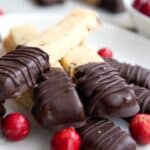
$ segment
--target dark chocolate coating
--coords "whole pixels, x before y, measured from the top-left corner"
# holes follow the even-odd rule
[[[6,112],[5,108],[3,104],[4,103],[0,103],[0,118],[3,117]]]
[[[66,0],[34,0],[40,5],[45,5],[45,6],[59,3],[62,3]]]
[[[134,88],[135,93],[137,96],[137,100],[140,106],[140,111],[141,113],[145,113],[150,114],[150,90],[147,89],[142,87],[136,86],[133,85],[133,90]]]
[[[83,125],[84,123],[84,111],[78,95],[72,82],[66,73],[62,69],[58,68],[52,68],[50,72],[48,72],[47,76],[49,77],[48,79],[44,81],[39,83],[38,87],[35,88],[33,93],[34,97],[33,99],[34,103],[33,107],[32,112],[35,118],[43,127],[48,128],[62,128],[70,126],[73,126],[78,127]]]
[[[0,101],[2,101],[8,98],[12,98],[17,96],[24,92],[28,89],[36,86],[36,82],[43,76],[45,71],[49,70],[49,59],[47,54],[43,51],[37,48],[32,47],[18,46],[15,51],[11,52],[0,58]]]
[[[124,5],[123,0],[100,0],[100,4],[101,8],[105,9],[113,13],[116,13],[123,12],[125,9]]]
[[[136,85],[142,86],[146,88],[150,89],[150,70],[137,65],[133,65],[126,63],[122,63],[114,59],[108,58],[106,58],[105,61],[109,63],[112,67],[116,68],[119,72],[121,77],[122,77],[129,83],[134,83]]]
[[[5,108],[3,104],[4,103],[0,103],[0,137],[1,135],[1,122],[3,117],[6,112]]]
[[[89,118],[87,121],[85,126],[79,129],[78,130],[80,134],[82,139],[81,150],[136,150],[136,144],[129,134],[122,130],[118,127],[111,121],[104,119],[98,120]]]
[[[105,63],[88,63],[90,64],[83,65],[78,67],[75,72],[75,82],[77,85],[77,89],[85,107],[87,113],[90,115],[97,117],[106,117],[110,116],[121,117],[129,117],[135,115],[139,110],[139,106],[137,102],[135,94],[132,88],[128,85],[127,84],[124,79],[120,77],[118,71],[110,66],[109,64]]]

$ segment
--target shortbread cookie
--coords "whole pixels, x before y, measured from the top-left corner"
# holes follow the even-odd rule
[[[29,89],[29,90],[25,92],[20,96],[16,98],[16,101],[19,103],[28,110],[31,111],[31,110],[33,106],[33,89]],[[59,62],[56,62],[50,65],[53,67],[56,67],[62,69],[62,67]]]
[[[104,60],[111,65],[113,67],[117,69],[120,74],[120,76],[124,78],[128,83],[133,84],[144,87],[148,89],[150,89],[150,69],[148,69],[138,65],[134,65],[126,63],[123,63],[116,60],[114,59],[108,58]]]
[[[67,53],[60,61],[64,68],[69,74],[72,78],[74,76],[74,72],[75,68],[81,65],[83,65],[87,63],[94,62],[99,62],[99,63],[103,62],[103,59],[100,57],[89,48],[86,46],[87,45],[83,43],[81,44],[67,52]]]
[[[7,99],[14,98],[20,95],[29,89],[37,86],[37,82],[44,78],[45,78],[45,72],[49,71],[50,69],[49,60],[49,56],[45,52],[38,48],[33,47],[21,46],[21,45],[16,47],[16,50],[8,53],[2,57],[0,59],[0,87],[1,91],[0,98],[0,102],[1,102]]]
[[[28,46],[32,46],[40,48],[49,54],[51,59],[50,60],[52,64],[56,61],[60,60],[66,53],[70,49],[75,47],[85,40],[91,31],[93,31],[99,27],[100,23],[97,15],[94,11],[81,9],[78,9],[74,10],[61,21],[59,23],[43,32],[43,33],[39,35],[32,40],[30,39],[33,37],[28,29],[29,28],[19,27],[17,30],[16,28],[12,30],[13,32],[9,34],[9,36],[4,40],[10,42],[3,42],[6,43],[10,43],[4,45],[9,45],[11,46],[7,46],[10,51],[10,47],[13,50],[16,46],[20,44],[24,44]],[[17,33],[23,28],[23,32]],[[36,34],[37,36],[38,32],[34,32],[34,36]]]
[[[136,150],[136,143],[129,134],[124,131],[113,123],[112,121],[105,119],[100,119],[88,118],[86,122],[86,125],[81,128],[78,129],[79,134],[80,133],[82,140],[81,146],[81,150]]]
[[[8,36],[4,39],[3,44],[3,45],[7,52],[14,50],[15,50],[16,46],[19,44],[24,45],[24,44],[32,39],[38,35],[38,30],[32,25],[22,25],[18,26],[15,26],[10,29]]]
[[[29,90],[23,93],[23,94],[16,98],[16,102],[20,104],[22,105],[20,106],[22,106],[26,109],[30,111],[31,111],[33,104],[33,89],[29,89]]]
[[[60,62],[61,62],[63,66],[66,71],[71,76],[69,77],[73,77],[74,73],[74,70],[76,67],[86,63],[87,61],[92,62],[103,62],[103,59],[96,54],[89,48],[84,44],[82,44],[78,45],[78,46],[74,48],[69,51],[68,52],[65,57],[62,58]],[[33,97],[32,90],[30,90],[24,93],[24,94],[17,98],[17,102],[18,102],[24,106],[26,108],[30,110],[31,110],[33,103],[32,101]],[[53,67],[62,68],[62,67],[58,61],[57,61],[50,65]],[[86,54],[84,58],[86,59],[82,59],[82,55],[85,54]],[[76,57],[77,56],[79,57]]]
[[[72,126],[77,127],[83,126],[85,122],[84,111],[83,106],[74,85],[71,80],[67,74],[63,69],[54,67],[52,68],[51,68],[50,72],[47,72],[48,79],[38,83],[38,85],[33,91],[33,104],[32,113],[34,117],[41,126],[45,128],[49,128],[56,129],[68,127]]]
[[[43,48],[46,52],[49,52],[51,60],[51,64],[53,64],[58,61],[55,60],[62,58],[66,52],[67,51],[78,44],[86,38],[89,32],[94,30],[95,29],[99,26],[99,21],[98,21],[96,13],[92,11],[86,10],[82,10],[79,9],[75,10],[70,14],[64,18],[64,20],[59,23],[55,26],[49,29],[36,38],[30,42],[28,44],[28,42],[32,36],[32,34],[30,37],[30,30],[27,29],[30,27],[25,28],[25,26],[21,26],[17,28],[19,29],[14,28],[13,31],[13,40],[11,40],[12,44],[15,47],[21,43],[23,43],[19,40],[23,40],[24,41],[22,42],[28,45],[32,45]],[[26,107],[30,107],[32,103],[31,100],[32,95],[31,93],[33,92],[26,92],[28,93],[24,93],[23,97],[21,97],[17,100],[19,101],[25,105]],[[15,33],[15,31],[20,31],[21,28],[25,32],[20,32],[19,34],[21,38],[22,39],[18,39],[18,32]],[[26,103],[24,103],[24,99],[26,99],[25,97],[29,97],[27,99],[31,99]],[[36,30],[36,35],[39,34]],[[57,62],[57,66],[59,66],[60,68],[60,66]]]
[[[137,96],[137,100],[140,106],[140,113],[145,113],[150,114],[150,90],[147,89],[143,87],[132,85],[135,92]]]
[[[27,41],[32,37],[33,33],[32,35],[31,30],[29,30],[29,28],[32,29],[33,27],[32,25],[31,28],[29,27],[31,26],[22,25],[20,26],[18,26],[11,29],[14,38],[13,39],[10,43],[7,43],[9,48],[10,48],[9,45],[10,44],[11,46],[11,42],[14,43],[15,47],[19,44],[19,42],[23,43],[19,40],[21,39],[18,40],[18,32],[14,32],[16,31],[20,31],[21,29],[25,31],[24,32],[20,32],[20,36],[22,40],[23,38],[25,43]],[[31,110],[31,109],[33,105],[33,100],[32,102],[33,96],[32,92],[33,93],[32,89],[30,89],[26,92],[25,92],[21,95],[16,98],[16,101],[26,108],[26,109]],[[54,62],[52,65],[52,67],[62,68],[59,62],[57,61],[58,62]],[[34,27],[35,30],[34,29],[34,34],[35,32],[37,36],[39,33],[37,29],[36,31],[36,27]],[[11,34],[12,33],[8,34],[11,35]],[[8,49],[11,50],[13,49]],[[30,34],[31,32],[31,36]],[[24,34],[25,33],[27,34]]]
[[[50,58],[51,63],[55,62],[56,60],[60,60],[66,53],[66,52],[72,48],[76,47],[78,45],[83,41],[84,41],[91,31],[92,31],[99,27],[100,23],[97,15],[94,11],[81,9],[78,9],[74,10],[68,15],[64,17],[64,19],[54,26],[49,29],[48,29],[37,37],[32,40],[25,45],[31,46],[38,47],[42,49],[50,55],[51,59]]]
[[[118,72],[117,70],[112,68],[109,64],[106,63],[95,53],[90,52],[90,49],[86,47],[78,47],[80,48],[75,48],[71,50],[62,58],[61,63],[76,83],[78,92],[81,97],[84,104],[85,109],[88,114],[96,117],[106,117],[110,116],[121,117],[127,117],[135,115],[139,110],[139,106],[136,100],[136,96],[132,88],[128,85],[127,84],[124,79],[120,77]]]

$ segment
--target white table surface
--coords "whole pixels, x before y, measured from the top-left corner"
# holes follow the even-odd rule
[[[65,0],[67,1],[63,4],[61,4],[45,7],[39,6],[32,0],[0,0],[0,8],[2,8],[3,9],[5,13],[18,13],[35,12],[44,12],[48,12],[60,14],[64,14],[77,7],[89,7],[96,10],[100,14],[102,19],[109,22],[121,25],[127,27],[131,27],[132,25],[132,23],[130,19],[128,14],[127,13],[123,13],[118,15],[116,15],[109,13],[103,11],[98,8],[93,7],[82,3],[77,0]]]
[[[97,50],[102,47],[109,47],[113,50],[114,54],[114,57],[122,61],[130,62],[130,63],[142,65],[148,68],[150,68],[150,60],[149,62],[150,50],[149,52],[150,43],[147,39],[140,37],[135,34],[130,33],[115,26],[104,23],[103,23],[100,29],[93,33],[89,38],[87,42],[87,43],[93,50]],[[0,138],[0,150],[50,150],[49,147],[50,143],[51,131],[43,130],[45,129],[40,128],[33,118],[31,114],[31,113],[24,109],[18,104],[13,101],[9,100],[11,101],[7,101],[6,108],[8,113],[11,112],[20,112],[24,114],[29,118],[31,125],[31,131],[28,137],[18,142],[9,142],[4,139],[5,138]],[[1,20],[0,27],[0,33],[4,38],[7,33],[8,33],[10,28],[16,24],[16,25],[23,24],[26,22],[28,22],[32,24],[38,26],[36,27],[42,30],[57,22],[58,22],[59,19],[63,17],[64,16],[59,16],[52,14],[37,14],[33,13],[33,14],[18,15],[14,15],[1,17],[0,22]],[[124,130],[128,131],[128,125],[126,121],[119,119],[113,119],[117,125],[124,129]],[[138,150],[150,150],[150,145],[146,145],[148,146],[140,146],[136,149]]]

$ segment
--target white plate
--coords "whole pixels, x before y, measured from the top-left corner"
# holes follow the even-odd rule
[[[116,58],[117,58],[123,61],[126,61],[143,65],[150,68],[150,63],[149,59],[150,55],[150,41],[136,35],[123,30],[117,27],[104,23],[103,23],[102,27],[96,32],[89,37],[87,44],[88,42],[89,46],[93,48],[93,50],[97,50],[102,47],[110,47],[112,48]],[[50,137],[51,133],[51,132],[40,128],[36,123],[32,117],[29,112],[20,107],[21,106],[12,101],[10,101],[6,104],[8,112],[17,111],[19,111],[25,114],[30,118],[31,124],[31,132],[29,136],[23,140],[18,142],[8,142],[1,138],[0,139],[0,150],[49,150]],[[49,14],[33,13],[35,14],[27,14],[13,15],[5,16],[0,18],[0,34],[1,34],[3,38],[9,31],[10,27],[21,24],[26,24],[30,23],[34,24],[42,30],[46,27],[51,25],[55,23],[63,17],[64,16],[61,16]],[[127,124],[124,120],[115,119],[115,122],[119,125],[124,129],[127,130]],[[148,146],[141,146],[143,147],[138,146],[137,150],[146,150],[150,149],[150,148],[149,144]]]
[[[133,27],[132,23],[129,16],[127,12],[117,14],[113,14],[106,11],[104,11],[98,7],[95,7],[86,3],[83,3],[79,0],[67,0],[64,4],[60,5],[61,4],[55,5],[44,7],[40,7],[33,2],[34,1],[28,0],[13,0],[13,5],[8,5],[10,0],[0,0],[0,4],[1,8],[3,8],[6,13],[12,13],[17,12],[15,13],[28,12],[32,13],[35,12],[50,12],[60,14],[65,14],[71,10],[78,7],[83,8],[90,8],[95,10],[100,14],[103,19],[107,21],[115,24],[120,25],[124,27]],[[125,0],[123,1],[127,1],[129,0]]]

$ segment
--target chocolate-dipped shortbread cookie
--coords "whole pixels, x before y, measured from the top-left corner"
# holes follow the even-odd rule
[[[124,79],[119,76],[119,74],[116,69],[114,69],[109,65],[106,63],[91,63],[84,65],[80,66],[76,69],[75,78],[75,82],[77,85],[77,89],[82,98],[84,104],[87,112],[97,117],[101,116],[101,117],[105,116],[109,116],[126,117],[131,116],[139,110],[139,108],[136,101],[136,97],[134,92],[131,87],[127,85]]]
[[[52,27],[48,28],[47,30],[42,33],[39,33],[36,27],[29,25],[24,25],[18,26],[11,28],[10,32],[4,41],[4,45],[7,50],[8,51],[12,51],[15,47],[21,43],[25,45],[32,46],[40,48],[46,52],[50,55],[50,62],[52,65],[54,64],[66,54],[66,52],[75,47],[80,43],[85,40],[91,31],[93,31],[98,28],[99,24],[99,19],[98,21],[97,15],[94,11],[83,9],[76,9],[64,17],[65,18]],[[23,94],[20,98],[16,100],[31,111],[32,103],[32,90],[28,90],[27,92]],[[59,45],[58,43],[59,40]]]
[[[0,96],[0,101],[2,101],[6,99],[16,97],[18,96],[27,90],[32,87],[35,87],[38,80],[44,76],[44,73],[50,69],[49,62],[49,58],[47,54],[43,51],[39,49],[34,47],[18,46],[15,51],[8,53],[4,56],[0,58],[0,87],[1,91]]]
[[[109,63],[112,67],[116,68],[119,72],[121,77],[123,77],[128,83],[132,83],[136,85],[137,85],[150,89],[150,70],[142,67],[138,65],[133,65],[126,63],[122,63],[114,59],[108,58],[106,58],[105,61]]]
[[[139,106],[136,100],[136,98],[135,94],[133,90],[130,86],[128,86],[124,79],[120,77],[118,71],[110,66],[110,65],[104,62],[103,61],[99,56],[91,51],[91,50],[84,46],[83,46],[78,47],[78,48],[70,50],[66,56],[61,60],[61,62],[64,67],[72,77],[75,82],[76,83],[78,92],[82,99],[82,101],[85,107],[86,112],[90,115],[97,117],[104,117],[112,116],[123,117],[127,117],[135,115],[139,110]]]
[[[81,146],[81,150],[136,150],[136,144],[129,134],[122,130],[118,127],[111,121],[104,119],[98,120],[89,118],[88,120],[87,118],[86,124],[85,126],[79,129],[78,130],[81,135],[82,141]]]
[[[145,113],[150,114],[150,90],[149,90],[145,88],[133,85],[133,88],[137,97],[137,100],[140,106],[140,111],[141,113]]]
[[[74,85],[66,73],[63,69],[59,67],[60,68],[51,68],[51,71],[47,73],[48,79],[38,84],[38,87],[35,88],[33,94],[33,106],[32,113],[36,119],[42,126],[42,127],[51,128],[61,128],[71,126],[80,127],[78,126],[83,126],[84,122],[84,112],[83,107],[80,101],[80,99],[75,89]]]
[[[95,11],[84,9],[76,9],[72,11],[67,15],[60,21],[55,25],[46,29],[45,31],[39,34],[38,30],[34,27],[30,25],[30,26],[25,27],[25,25],[20,26],[16,27],[13,27],[8,35],[4,40],[4,45],[8,52],[9,51],[15,50],[14,47],[21,44],[28,46],[38,47],[39,48],[46,52],[50,57],[50,63],[52,64],[61,59],[67,52],[68,51],[78,45],[88,37],[89,33],[90,33],[95,30],[100,26],[100,22],[97,14]],[[59,40],[59,45],[58,43]]]

